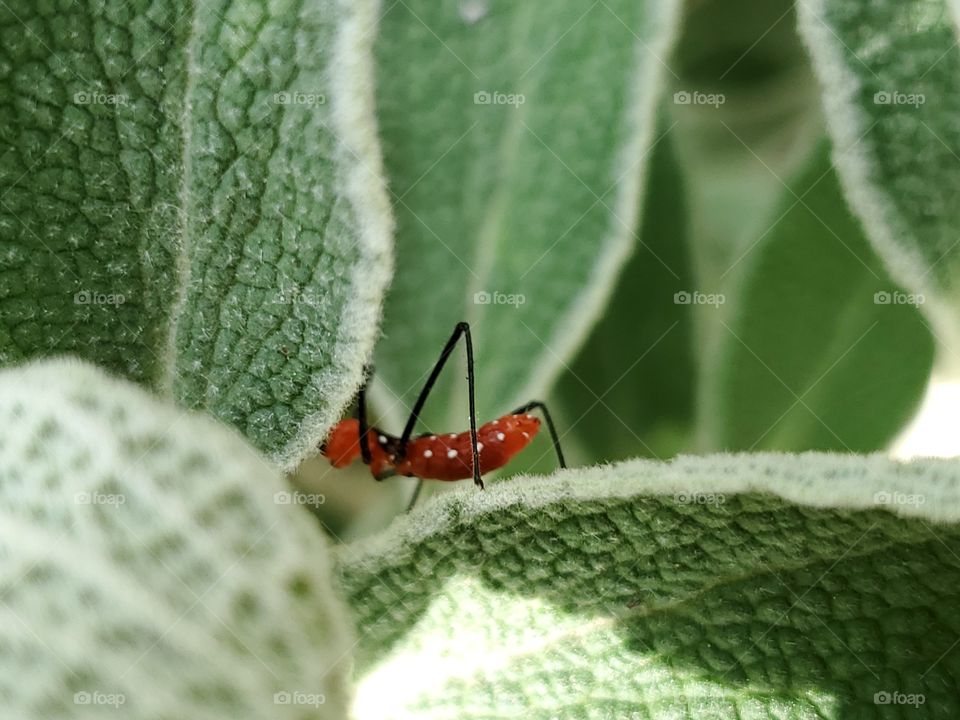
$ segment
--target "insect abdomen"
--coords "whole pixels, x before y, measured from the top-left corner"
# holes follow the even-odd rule
[[[455,434],[425,436],[411,440],[407,448],[406,456],[397,466],[398,474],[430,479],[451,481],[472,478],[471,436],[469,431]],[[481,475],[499,468],[506,464],[529,443],[538,431],[540,423],[536,416],[525,415],[508,415],[480,427],[477,432]]]

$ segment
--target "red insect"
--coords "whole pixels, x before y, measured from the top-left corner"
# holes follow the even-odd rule
[[[473,351],[469,325],[462,321],[455,328],[417,400],[401,436],[396,437],[366,423],[365,387],[358,394],[357,419],[345,419],[336,425],[320,449],[335,468],[344,468],[360,456],[369,467],[374,477],[379,481],[395,475],[418,477],[421,481],[410,503],[414,504],[424,479],[451,481],[471,478],[483,489],[481,475],[506,465],[510,459],[528,445],[540,429],[540,420],[529,413],[536,408],[542,411],[552,438],[560,467],[566,467],[555,428],[547,408],[542,402],[533,401],[496,420],[476,428]],[[428,434],[410,437],[432,387],[461,336],[465,338],[470,414],[470,431],[440,435]],[[361,443],[361,437],[366,437],[366,443]]]

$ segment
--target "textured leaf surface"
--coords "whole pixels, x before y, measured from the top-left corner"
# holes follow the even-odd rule
[[[380,181],[372,111],[371,59],[373,3],[216,1],[196,4],[180,0],[139,5],[113,1],[87,4],[4,3],[0,10],[4,58],[0,72],[0,136],[4,145],[0,176],[0,352],[5,360],[70,351],[154,386],[171,385],[179,401],[208,409],[233,424],[287,467],[293,464],[336,418],[358,384],[363,363],[372,348],[388,267],[389,210]]]
[[[720,318],[719,347],[703,365],[705,373],[700,390],[701,430],[706,447],[719,449],[836,450],[863,452],[882,449],[908,418],[922,394],[932,365],[933,343],[925,322],[908,295],[892,281],[846,204],[825,147],[814,154],[805,170],[784,189],[765,229],[753,235],[754,243],[745,249],[728,282],[726,315]]]
[[[300,505],[282,502],[291,497],[280,476],[235,433],[209,419],[159,404],[139,389],[82,364],[48,361],[0,373],[0,415],[4,429],[0,447],[0,702],[9,717],[197,719],[340,717],[345,716],[347,639],[342,608],[331,592],[326,546],[317,527]]]
[[[385,161],[397,217],[397,271],[388,300],[384,337],[377,350],[380,408],[397,425],[457,321],[466,320],[474,324],[480,411],[484,417],[499,414],[543,392],[590,328],[634,242],[644,164],[655,126],[655,109],[680,3],[620,1],[589,4],[494,0],[462,3],[415,0],[386,7],[377,44],[379,110]],[[466,425],[466,403],[461,374],[452,372],[428,408],[426,425],[443,430]]]
[[[847,193],[873,243],[897,280],[915,292],[927,294],[926,310],[937,320],[945,342],[957,341],[960,259],[958,230],[960,215],[955,189],[960,183],[960,126],[956,123],[960,102],[955,89],[960,67],[958,30],[945,0],[879,0],[867,3],[852,0],[814,0],[798,4],[800,25],[822,84],[828,122],[835,145],[836,162]]]
[[[950,717],[960,712],[956,691],[960,659],[954,648],[960,633],[960,465],[951,460],[900,465],[879,456],[810,455],[733,455],[678,459],[668,464],[640,461],[540,478],[522,477],[481,492],[451,493],[401,520],[382,536],[340,551],[341,572],[359,626],[362,681],[357,704],[357,717],[469,718],[521,715],[526,718],[795,718]],[[877,705],[875,693],[923,694],[924,707]]]
[[[189,30],[173,3],[154,4],[152,13],[136,12],[127,3],[110,2],[97,5],[13,1],[0,6],[3,60],[0,76],[0,239],[0,352],[5,364],[30,356],[69,352],[83,355],[140,381],[155,382],[164,372],[163,350],[176,282],[177,229],[180,223],[177,205],[182,170],[178,120],[182,112],[186,77],[182,52]]]

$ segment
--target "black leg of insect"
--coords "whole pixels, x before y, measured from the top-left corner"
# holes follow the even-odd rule
[[[357,408],[358,432],[360,444],[360,450],[363,463],[368,466],[371,464],[371,453],[369,445],[369,428],[367,423],[366,406],[366,388],[373,371],[372,366],[368,365],[364,369],[364,380],[358,392],[357,399]]]
[[[462,335],[465,342],[466,353],[469,409],[471,465],[474,483],[480,488],[484,489],[480,466],[477,433],[475,398],[474,360],[472,338],[469,324],[461,321],[456,326],[440,355],[420,393],[403,430],[400,440],[400,457],[405,457],[412,433],[427,399],[448,359]],[[417,486],[407,508],[408,513],[415,504],[421,491],[424,479],[421,475],[418,481]]]
[[[564,469],[567,467],[565,461],[560,444],[559,437],[553,421],[546,404],[541,401],[531,401],[512,411],[511,415],[523,415],[529,413],[531,410],[538,409],[542,412],[548,428],[557,459],[559,467]]]

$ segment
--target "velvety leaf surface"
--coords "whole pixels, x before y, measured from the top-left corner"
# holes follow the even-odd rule
[[[821,81],[827,118],[836,149],[835,160],[847,195],[892,275],[912,291],[927,295],[926,311],[933,317],[942,340],[952,346],[958,341],[958,294],[960,205],[956,202],[956,188],[960,182],[960,128],[956,121],[960,106],[955,84],[960,68],[957,26],[946,0],[878,0],[867,3],[850,0],[815,0],[798,4],[799,26]]]
[[[326,545],[319,529],[274,469],[233,431],[210,419],[162,404],[139,389],[77,362],[47,361],[0,373],[0,417],[5,428],[0,443],[0,701],[5,717],[78,719],[116,717],[144,720],[195,718],[202,720],[336,718],[346,717],[349,624],[331,587]]]
[[[177,279],[178,229],[182,221],[177,200],[183,174],[180,121],[187,79],[183,50],[188,40],[189,23],[179,18],[187,3],[163,2],[138,11],[126,3],[41,3],[13,0],[0,6],[0,154],[0,329],[0,352],[6,364],[30,356],[69,352],[79,354],[143,382],[155,383],[164,371],[163,351]]]
[[[389,275],[389,219],[373,125],[371,46],[376,17],[372,3],[218,0],[196,4],[179,0],[135,4],[110,0],[102,3],[4,3],[0,10],[3,55],[0,64],[0,239],[0,356],[8,361],[69,351],[156,387],[169,387],[186,406],[203,407],[241,429],[254,444],[288,468],[309,451],[352,396],[376,335],[380,303]]]
[[[449,493],[399,521],[382,535],[339,551],[340,570],[360,634],[357,717],[483,718],[514,714],[529,718],[755,718],[948,717],[960,712],[956,691],[960,657],[954,650],[960,633],[960,466],[954,461],[928,461],[902,465],[878,456],[812,454],[682,457],[670,463],[643,461],[506,481],[485,492]]]

